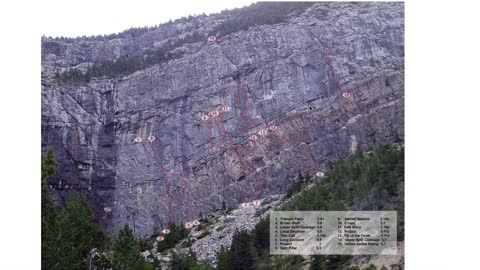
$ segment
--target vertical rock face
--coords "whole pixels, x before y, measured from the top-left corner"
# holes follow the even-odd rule
[[[312,174],[326,169],[327,162],[347,157],[357,150],[380,144],[403,140],[404,118],[404,48],[403,3],[317,3],[298,16],[291,17],[287,23],[255,26],[223,37],[219,44],[204,42],[190,43],[174,50],[181,56],[173,60],[147,68],[121,78],[92,80],[83,84],[60,84],[52,82],[52,73],[72,67],[80,68],[103,61],[112,61],[123,55],[134,54],[159,46],[168,39],[180,38],[196,27],[190,22],[163,26],[139,36],[106,41],[82,40],[69,43],[48,39],[42,41],[42,148],[54,147],[59,165],[57,177],[49,179],[50,190],[60,204],[72,192],[81,192],[89,199],[97,218],[110,233],[127,223],[140,235],[151,232],[154,226],[161,227],[170,221],[181,222],[190,221],[200,214],[222,207],[223,201],[228,206],[286,191],[297,171],[307,171]],[[196,23],[197,31],[207,30],[224,17],[212,15]],[[201,116],[209,116],[204,122]]]

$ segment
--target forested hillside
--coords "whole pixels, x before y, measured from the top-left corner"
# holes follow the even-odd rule
[[[366,152],[359,152],[351,158],[338,161],[329,168],[328,176],[305,191],[305,187],[310,183],[310,177],[300,177],[299,184],[303,187],[293,186],[298,192],[292,192],[292,199],[279,210],[290,211],[297,210],[301,211],[316,210],[321,211],[334,210],[391,210],[398,211],[398,241],[403,241],[404,235],[404,147],[396,145],[383,145]],[[301,256],[273,256],[269,254],[270,246],[269,217],[258,223],[254,231],[250,232],[238,232],[233,241],[229,250],[223,250],[218,256],[218,270],[253,269],[299,269],[305,264],[307,259]],[[311,270],[355,270],[358,268],[350,267],[352,256],[343,255],[313,256],[307,261]],[[372,265],[371,270],[376,269]]]
[[[217,38],[224,37],[232,33],[244,30],[248,30],[249,27],[259,25],[268,25],[285,22],[291,16],[300,14],[314,3],[289,3],[259,2],[242,9],[226,10],[220,14],[228,17],[228,19],[214,27],[209,33],[203,33],[195,31],[175,41],[170,42],[164,45],[160,48],[148,50],[143,54],[128,56],[123,56],[113,61],[108,61],[97,63],[87,67],[85,71],[75,68],[71,68],[65,71],[56,73],[54,79],[55,83],[84,83],[88,82],[93,78],[112,78],[125,76],[137,71],[150,67],[156,64],[161,64],[180,57],[181,56],[170,52],[186,44],[205,41],[209,35],[217,35]],[[89,39],[98,40],[129,36],[134,37],[138,37],[145,32],[155,30],[156,27],[150,28],[133,28],[119,34],[102,37],[92,37]],[[194,17],[194,16],[174,21],[177,23],[194,20],[205,15]],[[73,42],[75,40],[69,39],[58,39],[65,41]]]
[[[289,192],[291,197],[279,210],[393,210],[398,211],[398,241],[404,241],[404,148],[400,145],[383,145],[366,152],[359,152],[351,158],[332,164],[326,177],[320,180],[301,173],[297,183]],[[73,196],[64,208],[56,210],[43,184],[42,201],[42,266],[46,269],[85,269],[90,263],[97,269],[153,269],[160,266],[160,262],[151,256],[146,262],[140,253],[153,248],[153,239],[158,236],[158,232],[148,238],[137,239],[126,224],[116,238],[111,240],[106,237],[100,228],[93,220],[87,203],[83,197]],[[352,256],[341,255],[313,256],[307,259],[301,256],[273,256],[269,254],[269,218],[267,217],[257,224],[252,232],[240,231],[234,236],[230,249],[223,249],[218,255],[218,270],[266,269],[299,269],[307,264],[311,270],[354,270],[359,269],[350,266]],[[204,269],[211,269],[211,266],[197,262],[193,251],[182,255],[174,251],[176,246],[191,233],[183,227],[172,224],[168,227],[171,232],[156,246],[159,252],[169,251],[172,257],[169,267],[173,270]],[[49,151],[46,157],[42,157],[42,184],[49,175],[55,174],[55,160],[53,151]],[[369,270],[377,269],[372,265]]]

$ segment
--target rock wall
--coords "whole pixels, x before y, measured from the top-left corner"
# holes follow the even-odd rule
[[[106,41],[84,41],[69,43],[46,39],[42,41],[42,148],[54,147],[59,165],[57,176],[49,179],[50,190],[58,202],[62,204],[70,192],[80,192],[88,198],[97,218],[109,232],[114,232],[127,222],[140,236],[149,233],[156,226],[161,228],[169,221],[182,222],[189,221],[225,204],[229,206],[286,191],[297,171],[307,171],[313,174],[326,169],[327,162],[347,157],[357,150],[384,143],[403,141],[404,119],[404,34],[403,3],[317,3],[299,16],[291,18],[288,23],[250,27],[247,31],[236,32],[221,39],[218,43],[198,42],[177,48],[182,57],[115,79],[96,79],[84,84],[58,84],[51,81],[53,71],[98,61],[113,60],[124,54],[137,52],[164,42],[166,38],[179,38],[192,29],[184,25],[169,26],[169,31],[162,28],[135,38]],[[209,16],[199,27],[210,27],[219,17]],[[265,130],[267,135],[261,135],[259,130]],[[204,122],[201,116],[210,116]]]

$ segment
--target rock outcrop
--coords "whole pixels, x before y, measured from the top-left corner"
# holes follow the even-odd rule
[[[73,192],[80,192],[88,198],[97,218],[109,232],[114,232],[127,222],[139,236],[150,233],[155,226],[162,228],[169,222],[187,222],[212,210],[285,192],[298,171],[316,173],[327,169],[327,162],[347,157],[357,150],[380,144],[403,140],[404,118],[404,30],[403,3],[319,3],[313,5],[300,15],[291,17],[286,23],[254,26],[225,36],[215,43],[205,41],[187,44],[175,49],[176,58],[120,78],[98,78],[82,84],[60,84],[52,81],[53,73],[73,67],[81,69],[94,63],[113,61],[121,56],[138,54],[184,36],[194,30],[208,32],[215,25],[226,19],[224,14],[201,18],[201,22],[167,25],[139,36],[105,41],[83,40],[70,43],[44,38],[42,44],[42,148],[54,147],[59,166],[57,175],[48,181],[51,192],[60,204]]]

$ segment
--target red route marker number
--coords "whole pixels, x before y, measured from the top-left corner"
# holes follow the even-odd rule
[[[350,98],[351,96],[352,95],[348,92],[346,92],[341,95],[345,98]]]
[[[258,134],[263,136],[267,135],[267,131],[265,130],[260,130],[258,133]]]
[[[166,229],[162,230],[162,233],[165,234],[169,234],[170,232],[170,230],[169,229]]]
[[[260,204],[261,204],[259,200],[255,200],[254,203],[255,206],[260,206]]]
[[[213,111],[209,114],[213,117],[218,116],[219,112],[217,111]]]
[[[227,112],[231,109],[227,106],[223,106],[225,107],[222,107],[222,111]]]
[[[193,223],[194,226],[197,226],[201,223],[197,220],[194,220]]]
[[[142,142],[142,138],[138,137],[137,136],[134,140],[135,143],[139,143]]]
[[[279,129],[278,128],[277,126],[272,126],[274,125],[270,126],[269,128],[271,131],[275,131]]]
[[[209,36],[208,39],[208,41],[215,41],[216,39],[216,37],[214,36]]]
[[[202,121],[206,121],[210,118],[206,115],[204,115],[201,117]]]
[[[185,228],[188,229],[192,228],[192,224],[188,222],[185,224]]]
[[[146,139],[150,142],[153,142],[155,139],[156,138],[152,135],[153,136],[150,136]]]
[[[253,141],[257,140],[257,136],[256,135],[252,135],[248,138],[252,141]]]

